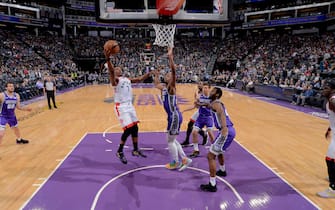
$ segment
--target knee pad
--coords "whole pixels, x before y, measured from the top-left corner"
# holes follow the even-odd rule
[[[131,128],[126,128],[123,133],[121,137],[121,140],[125,142],[131,133]]]
[[[136,124],[130,128],[131,130],[131,134],[133,138],[136,137],[134,138],[138,137],[138,132],[139,128],[138,130],[138,125]]]

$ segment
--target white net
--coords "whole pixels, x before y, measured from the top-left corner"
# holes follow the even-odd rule
[[[155,31],[156,35],[154,45],[157,45],[162,47],[166,47],[166,46],[170,47],[174,47],[174,37],[176,25],[175,24],[163,25],[157,24],[153,24],[153,27]]]

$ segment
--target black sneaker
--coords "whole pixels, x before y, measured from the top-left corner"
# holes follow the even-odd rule
[[[204,184],[200,185],[201,190],[203,191],[212,192],[216,192],[217,190],[216,184],[215,186],[212,186],[209,182],[208,184]]]
[[[185,141],[181,143],[182,148],[183,147],[186,147],[190,145],[189,141],[185,140]]]
[[[200,152],[199,151],[195,151],[195,149],[189,157],[194,158],[199,156]]]
[[[27,144],[30,142],[28,140],[22,139],[20,140],[16,139],[16,143],[19,144]]]
[[[208,142],[208,132],[206,131],[204,136],[203,139],[202,145],[206,145]]]
[[[133,156],[141,157],[139,156],[146,158],[147,156],[142,153],[142,151],[137,150],[133,150],[132,153]]]
[[[123,164],[127,164],[127,160],[124,155],[123,152],[117,152],[116,155],[120,160]]]
[[[216,175],[222,177],[226,177],[227,175],[226,171],[224,171],[218,170],[216,173]]]

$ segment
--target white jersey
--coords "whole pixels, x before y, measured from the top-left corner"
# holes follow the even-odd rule
[[[118,80],[119,80],[117,85],[114,87],[115,91],[115,94],[114,99],[115,103],[124,103],[131,102],[132,100],[132,91],[131,82],[128,78],[124,77],[119,77]]]
[[[329,115],[329,119],[330,125],[329,125],[331,129],[332,133],[331,141],[329,147],[328,146],[327,157],[328,157],[332,159],[335,159],[335,112],[331,110],[330,110],[329,106],[329,102],[328,102],[326,107],[328,115]],[[333,98],[335,98],[335,96],[330,97]]]
[[[114,88],[114,90],[115,112],[118,118],[123,129],[125,129],[130,127],[138,123],[139,121],[137,117],[135,109],[132,103],[132,91],[131,82],[128,78],[124,77],[119,77],[118,79],[118,83]]]

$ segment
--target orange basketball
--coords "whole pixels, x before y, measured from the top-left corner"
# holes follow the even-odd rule
[[[107,40],[109,41],[105,42],[104,46],[104,50],[105,56],[108,51],[111,54],[115,54],[119,53],[120,49],[120,47],[117,41],[113,40]]]

